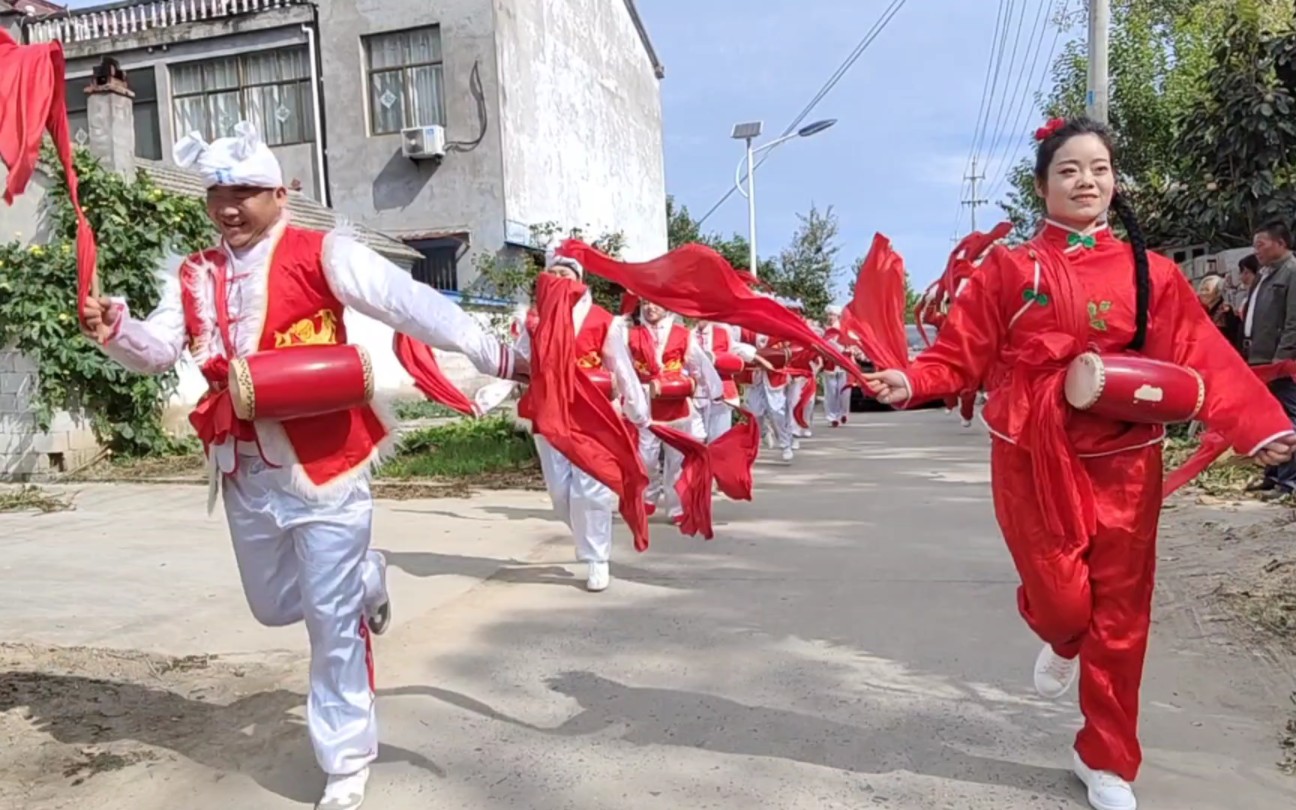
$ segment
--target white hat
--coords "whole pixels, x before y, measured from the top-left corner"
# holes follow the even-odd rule
[[[186,168],[192,167],[202,174],[207,188],[218,186],[245,186],[269,188],[283,187],[283,174],[279,163],[270,149],[262,140],[254,125],[248,122],[241,122],[235,126],[236,136],[218,139],[210,145],[205,142],[200,133],[192,132],[175,144],[173,151],[177,164]]]
[[[550,250],[546,258],[546,268],[551,268],[557,266],[561,266],[566,267],[574,271],[578,277],[583,279],[585,273],[583,267],[580,262],[572,258],[558,255]]]

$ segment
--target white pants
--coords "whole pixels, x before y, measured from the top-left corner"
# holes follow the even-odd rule
[[[785,450],[791,448],[792,436],[788,426],[788,386],[777,388],[770,388],[759,380],[747,388],[747,408],[764,427],[763,433],[769,433],[773,435],[777,447]]]
[[[682,470],[683,454],[666,445],[648,429],[640,429],[640,454],[649,477],[649,485],[645,494],[646,501],[653,505],[663,500],[668,516],[672,518],[683,515],[683,508],[675,485]],[[706,440],[705,427],[701,415],[694,409],[688,418],[664,424],[700,440]]]
[[[723,402],[708,402],[699,407],[705,426],[706,440],[708,444],[717,440],[732,428],[733,418],[733,409],[727,404]]]
[[[544,478],[554,509],[558,516],[570,529],[575,542],[577,560],[584,562],[609,562],[612,543],[613,510],[617,505],[617,497],[613,491],[575,466],[563,455],[552,447],[543,437],[536,435],[535,440]]]
[[[369,550],[373,508],[368,481],[360,480],[336,497],[317,502],[303,499],[285,488],[288,470],[270,467],[258,457],[241,457],[235,474],[224,478],[222,491],[233,547],[247,601],[254,617],[265,626],[279,627],[305,621],[311,647],[310,688],[307,706],[308,730],[319,766],[330,776],[359,772],[377,757],[378,733],[367,658],[367,629],[362,630],[365,613],[381,606],[388,599],[379,555]]]
[[[824,373],[825,395],[825,408],[826,416],[830,422],[838,422],[849,414],[851,389],[848,385],[848,377],[846,372],[841,370]]]
[[[812,425],[815,402],[813,395],[807,406],[805,416],[807,427],[803,427],[796,421],[795,411],[803,396],[807,385],[815,386],[815,382],[812,378],[802,377],[793,377],[788,386],[786,416],[787,429],[792,437],[805,437],[810,435],[810,425]]]

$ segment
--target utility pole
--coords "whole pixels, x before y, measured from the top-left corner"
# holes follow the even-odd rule
[[[1086,112],[1089,118],[1104,124],[1108,123],[1108,88],[1109,68],[1108,64],[1110,7],[1110,0],[1088,0],[1088,66]]]
[[[971,208],[971,231],[977,231],[976,210],[980,206],[989,204],[987,200],[978,198],[978,181],[986,179],[984,174],[978,175],[976,156],[972,158],[971,173],[963,178],[970,182],[970,198],[962,202],[962,204]]]

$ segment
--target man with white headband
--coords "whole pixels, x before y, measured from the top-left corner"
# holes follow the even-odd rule
[[[176,275],[165,280],[159,305],[146,320],[135,319],[122,299],[93,299],[87,309],[86,331],[109,333],[103,351],[131,371],[154,375],[174,368],[186,347],[211,386],[191,417],[211,465],[213,496],[221,491],[244,592],[255,619],[271,627],[305,622],[312,647],[307,723],[318,763],[329,776],[318,810],[356,810],[363,800],[370,766],[378,751],[370,633],[382,634],[391,622],[383,558],[369,547],[373,510],[368,473],[394,441],[394,421],[371,405],[285,421],[237,419],[227,382],[232,359],[271,351],[300,352],[299,346],[346,344],[345,308],[353,309],[437,348],[464,353],[484,375],[524,379],[530,366],[501,345],[463,310],[338,229],[326,234],[292,227],[286,212],[287,196],[279,163],[250,124],[240,123],[235,136],[207,144],[194,134],[175,146],[179,164],[198,168],[207,186],[207,211],[222,237],[217,246],[186,258]]]
[[[715,401],[723,398],[723,385],[711,361],[698,344],[691,330],[676,322],[676,317],[657,304],[642,300],[640,308],[640,324],[631,330],[630,351],[638,378],[651,392],[651,419],[655,423],[676,429],[702,441],[706,440],[706,428],[695,400]],[[683,506],[675,487],[683,468],[683,453],[667,445],[650,430],[640,429],[640,451],[651,484],[645,494],[649,515],[655,513],[659,499],[664,501],[669,518],[677,523],[683,520]]]
[[[587,564],[587,591],[600,593],[610,585],[610,561],[614,512],[619,502],[612,490],[573,464],[537,433],[535,440],[546,486],[557,515],[569,528],[575,542],[577,560]],[[639,428],[649,423],[649,406],[644,390],[639,384],[629,352],[625,319],[593,303],[590,291],[586,290],[573,308],[576,363],[581,372],[609,384],[608,395],[620,397],[623,415]],[[550,257],[545,272],[563,278],[583,280],[584,270],[580,263],[570,258]],[[517,352],[530,360],[532,334],[537,324],[528,318],[520,332]]]

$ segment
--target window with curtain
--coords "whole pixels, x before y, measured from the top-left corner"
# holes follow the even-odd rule
[[[308,142],[314,138],[314,114],[307,49],[289,48],[171,66],[172,108],[177,138],[195,130],[209,140],[232,135],[237,122],[246,120],[254,124],[267,144],[273,146]]]
[[[439,25],[371,36],[364,39],[367,57],[371,134],[399,133],[403,128],[430,125],[445,125],[444,76]]]
[[[162,156],[161,135],[155,73],[152,66],[127,69],[128,86],[134,92],[133,107],[136,156],[159,161]],[[85,89],[93,80],[91,76],[66,80],[66,95],[70,130],[74,143],[88,145],[89,129]]]

